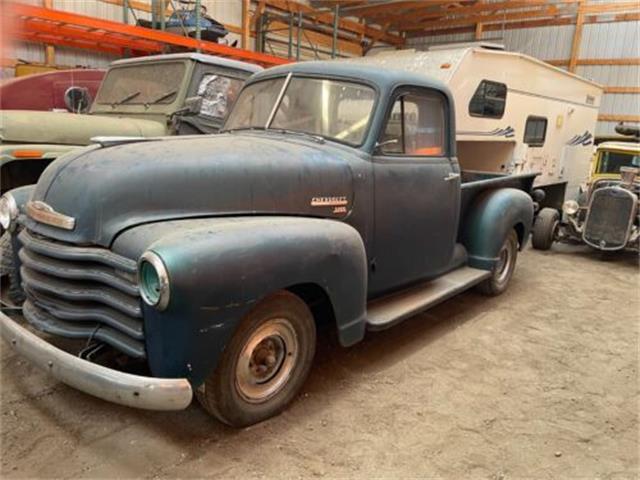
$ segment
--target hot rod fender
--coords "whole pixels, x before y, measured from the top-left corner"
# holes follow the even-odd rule
[[[26,204],[29,200],[34,189],[36,185],[35,184],[31,185],[27,185],[15,188],[8,191],[13,197],[21,213],[24,213],[24,209]]]
[[[483,191],[476,197],[468,208],[462,223],[463,226],[461,240],[468,253],[468,263],[470,267],[489,270],[493,268],[497,261],[500,250],[509,232],[514,228],[518,235],[520,250],[526,244],[532,224],[534,211],[533,203],[531,197],[521,190],[508,188]]]
[[[170,288],[170,301],[164,312],[144,304],[144,326],[148,361],[153,375],[161,377],[185,377],[198,386],[216,366],[220,355],[243,317],[262,299],[278,290],[301,288],[321,289],[330,301],[341,343],[346,346],[360,341],[364,337],[367,282],[367,273],[365,248],[358,232],[348,224],[333,220],[293,217],[225,217],[164,222],[139,226],[122,233],[113,244],[114,251],[136,259],[148,249],[160,256],[168,272]]]

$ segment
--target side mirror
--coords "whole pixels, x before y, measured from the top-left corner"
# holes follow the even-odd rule
[[[75,86],[71,86],[64,92],[64,102],[68,111],[75,113],[85,113],[90,107],[92,99],[87,88]]]
[[[184,108],[184,113],[189,114],[196,115],[200,113],[202,106],[203,98],[199,96],[195,96],[193,97],[189,97],[185,99]]]

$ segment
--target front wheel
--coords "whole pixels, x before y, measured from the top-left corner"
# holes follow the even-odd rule
[[[205,409],[224,423],[236,427],[242,427],[257,423],[281,412],[300,390],[309,372],[315,352],[316,332],[313,316],[306,304],[297,296],[285,291],[279,292],[264,300],[244,318],[225,350],[216,369],[196,391],[196,396]]]
[[[500,250],[499,255],[499,259],[491,272],[491,276],[478,285],[478,290],[485,295],[494,296],[501,294],[506,290],[515,269],[518,251],[518,237],[515,230],[511,230]]]

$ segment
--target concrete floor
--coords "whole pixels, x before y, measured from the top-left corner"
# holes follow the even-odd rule
[[[232,430],[210,419],[195,402],[187,411],[172,413],[145,412],[112,405],[67,388],[34,369],[3,344],[1,355],[1,478],[36,477],[213,477],[234,478],[369,477],[522,478],[639,478],[638,428],[639,396],[638,362],[639,312],[637,256],[625,254],[606,261],[586,248],[561,246],[550,252],[524,251],[509,291],[500,297],[488,299],[469,292],[385,332],[369,334],[364,342],[345,351],[332,339],[324,339],[303,393],[283,415],[245,430]]]

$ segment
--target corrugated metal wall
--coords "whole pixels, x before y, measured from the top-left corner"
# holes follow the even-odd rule
[[[485,32],[482,39],[504,44],[508,50],[521,52],[545,60],[554,60],[569,59],[575,29],[574,25],[555,26]],[[615,22],[617,23],[584,24],[579,58],[605,58],[609,59],[624,58],[636,58],[640,56],[640,30],[637,22]],[[577,74],[608,86],[632,87],[640,85],[640,70],[639,66],[619,65],[603,65],[591,66],[579,65],[576,70]],[[600,111],[601,114],[635,115],[640,114],[640,94],[607,93],[603,98]],[[431,45],[454,42],[474,41],[474,33],[454,34],[411,38],[408,43],[414,48],[425,49]],[[614,135],[615,122],[598,122],[596,135]]]

